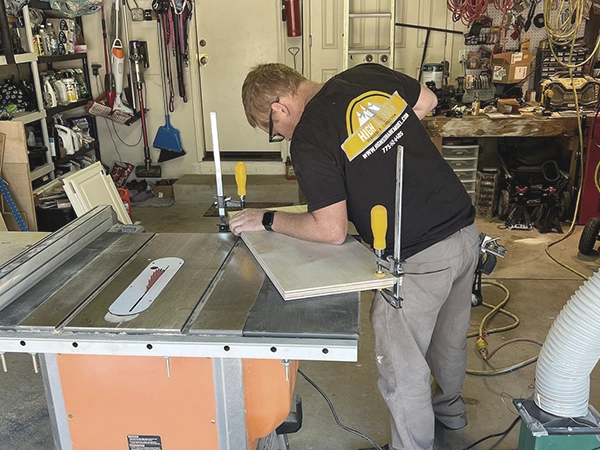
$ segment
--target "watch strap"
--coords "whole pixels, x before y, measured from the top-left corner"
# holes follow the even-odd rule
[[[263,227],[268,231],[273,231],[272,227],[274,219],[275,212],[273,211],[267,211],[263,214],[262,223]]]

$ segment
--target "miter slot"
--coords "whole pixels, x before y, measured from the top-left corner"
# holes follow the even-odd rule
[[[190,325],[183,328],[191,334],[218,335],[232,335],[241,336],[248,316],[254,305],[266,275],[245,245],[239,239],[216,278],[212,289],[208,290],[198,306],[194,315],[192,315]]]

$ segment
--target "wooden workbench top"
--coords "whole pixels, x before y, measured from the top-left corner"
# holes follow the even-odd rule
[[[513,116],[507,115],[503,118],[492,119],[484,115],[477,116],[465,116],[461,118],[450,118],[442,116],[428,117],[424,118],[422,122],[431,137],[495,137],[518,136],[522,137],[559,136],[572,137],[578,134],[576,117]]]

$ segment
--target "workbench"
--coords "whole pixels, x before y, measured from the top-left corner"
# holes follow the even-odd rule
[[[285,302],[240,239],[228,233],[161,234],[117,232],[115,214],[110,207],[97,207],[85,215],[38,241],[0,267],[0,354],[7,352],[29,353],[40,363],[56,448],[60,450],[81,449],[227,450],[258,449],[263,450],[288,449],[287,437],[274,431],[290,412],[298,360],[356,361],[358,351],[360,300],[358,292]],[[143,311],[123,316],[112,314],[115,302],[128,292],[142,273],[149,268],[155,273],[163,258],[181,259],[175,274],[169,266],[164,269],[170,280]],[[153,277],[145,292],[160,284],[160,278]],[[15,245],[4,248],[9,257],[15,252]],[[4,233],[3,244],[11,237]]]
[[[564,148],[571,151],[570,176],[571,181],[575,179],[577,151],[579,147],[579,139],[577,117],[561,117],[527,116],[506,115],[502,118],[491,118],[485,115],[465,116],[461,118],[451,118],[443,116],[426,117],[422,121],[432,140],[441,152],[443,139],[451,137],[491,138],[512,137],[554,137],[562,139]]]

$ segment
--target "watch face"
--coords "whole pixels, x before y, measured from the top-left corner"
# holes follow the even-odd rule
[[[272,211],[268,211],[264,213],[262,221],[262,224],[266,230],[272,231],[271,227],[273,223],[274,217],[274,212]]]

